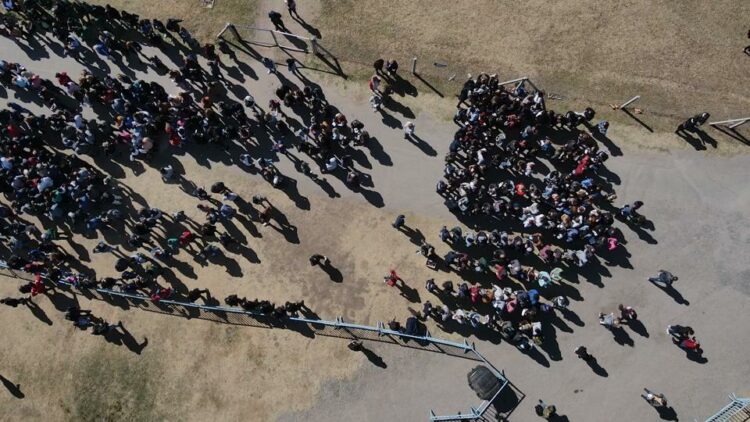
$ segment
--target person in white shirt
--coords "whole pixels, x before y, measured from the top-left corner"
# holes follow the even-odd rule
[[[407,121],[404,125],[405,139],[409,139],[414,136],[415,126],[411,121]]]

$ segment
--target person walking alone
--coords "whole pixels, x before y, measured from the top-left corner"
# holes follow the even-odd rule
[[[293,18],[299,19],[301,20],[302,19],[298,13],[297,11],[297,7],[296,0],[285,0],[286,3],[289,15]]]
[[[395,229],[400,230],[404,225],[405,227],[405,216],[403,215],[398,215],[396,219],[392,224],[392,225]]]
[[[330,262],[329,258],[323,255],[319,254],[313,254],[309,259],[311,266],[317,266],[322,264],[323,265],[328,265]]]
[[[663,270],[659,270],[659,272],[656,277],[651,277],[647,280],[653,283],[660,283],[667,287],[671,287],[672,283],[678,280],[679,278],[668,271]]]
[[[414,123],[410,122],[412,121],[407,121],[404,125],[404,138],[407,139],[412,139],[414,135],[415,127]]]

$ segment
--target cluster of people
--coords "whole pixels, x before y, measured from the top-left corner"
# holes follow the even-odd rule
[[[218,181],[208,190],[197,186],[189,193],[208,204],[197,204],[207,217],[205,223],[194,222],[181,210],[169,214],[148,205],[136,210],[120,183],[78,157],[85,154],[103,160],[117,159],[121,151],[128,151],[130,160],[150,161],[157,151],[166,148],[176,153],[189,145],[212,144],[224,149],[233,143],[249,147],[252,139],[268,131],[275,139],[271,153],[287,153],[282,137],[290,130],[282,106],[295,110],[303,106],[312,117],[308,125],[298,131],[298,149],[319,160],[322,168],[331,173],[339,167],[354,172],[352,156],[344,153],[350,144],[361,145],[369,138],[362,122],[349,121],[326,102],[320,87],[306,83],[303,89],[287,82],[276,91],[279,100],[271,100],[266,113],[249,94],[240,103],[223,96],[220,86],[227,83],[221,72],[222,63],[218,51],[235,57],[225,41],[198,46],[178,19],[150,20],[107,6],[41,0],[14,5],[20,21],[3,16],[3,34],[18,42],[48,32],[65,46],[65,54],[81,61],[87,44],[103,58],[116,62],[127,54],[138,60],[142,57],[159,73],[167,73],[181,90],[173,95],[161,84],[114,74],[98,76],[86,69],[77,77],[60,70],[52,81],[42,78],[20,64],[0,60],[0,85],[29,96],[51,113],[37,115],[12,101],[0,114],[0,189],[11,206],[0,206],[0,238],[8,249],[7,266],[14,270],[23,270],[36,275],[35,283],[18,288],[30,297],[4,298],[3,305],[16,306],[30,303],[31,298],[60,282],[77,289],[102,288],[148,296],[154,303],[176,296],[172,287],[159,281],[163,266],[170,266],[172,257],[184,249],[200,261],[221,257],[223,250],[237,246],[238,241],[216,225],[236,216],[238,196]],[[81,232],[94,237],[103,232],[118,232],[127,251],[101,240],[92,252],[116,254],[115,270],[119,276],[94,279],[70,256],[56,243],[64,236]],[[172,48],[167,42],[179,43],[170,33],[178,33],[187,50],[178,69],[169,69],[157,56],[144,57],[139,41],[154,47]],[[256,169],[275,186],[282,186],[283,178],[270,160],[258,153],[240,155],[239,163]],[[265,225],[269,225],[276,210],[264,197],[255,196],[252,202],[262,210],[247,211]],[[179,177],[172,164],[159,169],[163,180],[168,183]],[[48,230],[40,229],[23,218],[24,213],[40,218]],[[194,288],[185,298],[192,303],[208,291]],[[93,109],[98,118],[84,118],[85,108]],[[349,177],[350,185],[358,185],[360,174]],[[311,173],[307,164],[298,159],[299,168]],[[97,27],[95,40],[87,28]],[[117,36],[106,30],[117,27]],[[221,202],[210,197],[219,194]]]
[[[462,219],[503,224],[522,233],[497,229],[480,229],[465,233],[461,227],[442,227],[438,237],[452,247],[443,257],[446,267],[460,273],[494,274],[499,284],[512,280],[525,286],[524,291],[461,283],[456,296],[471,298],[472,305],[479,303],[493,304],[487,316],[458,309],[450,312],[452,319],[461,321],[465,319],[476,326],[482,321],[495,323],[502,331],[504,322],[513,321],[512,330],[523,332],[534,340],[541,341],[540,317],[555,307],[554,303],[545,304],[538,300],[538,294],[563,281],[563,271],[584,266],[595,260],[595,254],[612,254],[620,244],[621,234],[613,225],[616,217],[629,218],[642,205],[641,201],[618,210],[611,205],[616,196],[597,174],[609,156],[599,145],[595,137],[607,135],[608,122],[594,126],[590,124],[596,113],[590,107],[579,113],[572,111],[560,114],[547,108],[544,91],[527,91],[524,83],[511,88],[501,84],[496,75],[482,74],[466,81],[460,95],[455,121],[459,126],[445,158],[444,176],[435,188],[444,198],[447,206]],[[540,159],[548,160],[555,167],[539,180],[536,169]],[[535,254],[546,268],[540,269],[525,264]],[[582,124],[592,128],[591,132],[577,130]],[[567,301],[564,297],[554,299],[561,304]],[[441,318],[448,318],[448,312],[442,312]],[[444,286],[443,290],[450,293],[452,288]]]
[[[305,304],[304,300],[291,302],[287,301],[282,305],[277,305],[267,300],[254,299],[250,300],[244,297],[240,297],[235,294],[227,296],[224,300],[225,304],[232,307],[239,307],[246,311],[260,314],[261,315],[270,316],[280,320],[290,316],[296,317],[302,312],[311,310]]]
[[[368,87],[372,94],[369,100],[370,104],[375,111],[381,111],[383,104],[387,101],[393,90],[392,86],[398,82],[398,73],[399,63],[394,59],[390,59],[386,61],[380,57],[373,63],[374,73],[368,81]]]
[[[84,331],[91,327],[92,331],[91,332],[92,335],[105,335],[114,329],[123,328],[123,325],[121,321],[116,324],[109,324],[106,320],[93,316],[90,310],[84,310],[77,306],[71,306],[66,309],[65,314],[65,319],[72,322],[74,326]]]
[[[497,285],[487,288],[462,282],[455,288],[452,281],[447,281],[438,286],[433,279],[428,279],[425,286],[426,290],[436,295],[443,305],[433,305],[429,300],[423,303],[423,316],[434,319],[440,326],[449,328],[451,324],[470,327],[475,330],[480,329],[488,329],[494,331],[523,351],[527,351],[534,345],[541,345],[544,340],[543,322],[554,316],[554,309],[567,309],[568,301],[563,297],[557,297],[548,302],[541,299],[538,289],[522,290],[514,290],[508,287],[501,287]],[[486,310],[486,314],[479,313]]]
[[[609,156],[596,140],[607,135],[608,122],[591,123],[596,113],[592,108],[559,114],[547,108],[543,91],[527,92],[524,82],[508,89],[495,75],[483,74],[466,82],[460,95],[455,121],[459,126],[445,158],[444,178],[437,183],[437,191],[451,210],[476,229],[467,232],[460,226],[441,228],[437,236],[451,248],[442,258],[443,268],[456,272],[463,278],[482,279],[483,275],[494,276],[495,283],[460,281],[456,287],[450,280],[438,285],[433,278],[426,281],[425,289],[439,297],[441,303],[434,305],[429,299],[423,303],[422,315],[445,327],[449,324],[470,326],[473,330],[491,329],[524,351],[544,342],[544,323],[553,318],[556,310],[565,313],[569,304],[567,296],[553,294],[556,284],[564,284],[564,274],[597,262],[597,255],[612,257],[620,246],[622,234],[614,225],[616,219],[632,224],[643,224],[645,218],[639,212],[644,202],[636,201],[617,208],[611,203],[618,197],[599,173]],[[620,304],[616,313],[599,314],[599,323],[612,330],[638,319],[634,308]],[[427,258],[427,265],[434,269],[440,260],[433,246],[423,239],[417,252]],[[650,281],[668,286],[678,278],[663,270]],[[541,179],[536,170],[542,159],[553,165]],[[397,229],[406,231],[405,215],[399,215],[392,225]],[[403,282],[392,272],[383,282],[393,286]],[[582,359],[591,361],[592,357],[582,345],[576,352]],[[504,287],[510,283],[522,288]],[[499,224],[511,230],[501,230]]]
[[[700,344],[696,339],[694,335],[694,331],[691,326],[669,325],[665,331],[671,336],[673,343],[682,349],[689,353],[693,353],[700,356],[703,352]]]

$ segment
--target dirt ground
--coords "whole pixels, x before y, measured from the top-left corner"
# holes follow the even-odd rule
[[[538,396],[554,402],[574,420],[588,420],[584,402],[606,402],[597,418],[609,411],[630,412],[640,421],[654,416],[639,400],[639,389],[647,383],[666,390],[686,418],[706,416],[722,405],[726,392],[739,392],[748,375],[743,356],[732,353],[750,344],[745,330],[728,345],[722,331],[747,304],[746,278],[747,229],[731,222],[746,221],[749,193],[742,180],[748,160],[742,145],[716,133],[719,150],[738,157],[704,157],[675,136],[656,130],[653,134],[636,125],[612,125],[610,150],[620,149],[624,157],[613,157],[616,187],[623,201],[644,199],[651,208],[657,232],[626,233],[633,269],[615,266],[605,278],[606,289],[594,280],[573,283],[581,298],[573,307],[583,321],[558,335],[564,361],[558,363],[547,350],[548,366],[539,365],[506,346],[471,338],[528,395],[512,420],[532,420],[531,406]],[[112,342],[74,330],[50,301],[41,299],[36,310],[0,308],[0,374],[21,386],[22,401],[9,394],[0,395],[1,420],[199,420],[207,418],[265,420],[424,420],[429,407],[448,412],[469,407],[445,401],[455,397],[453,378],[463,383],[466,363],[375,346],[388,368],[374,368],[365,356],[348,353],[343,340],[318,337],[311,339],[294,332],[228,326],[112,307],[80,298],[54,298],[58,308],[75,300],[111,322],[122,320],[131,335]],[[457,224],[433,190],[453,127],[443,116],[453,100],[437,98],[421,81],[410,79],[417,93],[397,98],[401,105],[386,122],[370,111],[362,85],[307,71],[349,119],[360,118],[377,140],[354,159],[373,182],[363,194],[350,192],[333,176],[324,187],[296,172],[286,158],[277,165],[297,181],[286,194],[232,165],[237,157],[197,149],[176,157],[161,154],[148,166],[138,166],[123,156],[104,168],[133,193],[134,203],[172,211],[180,209],[202,222],[195,200],[174,184],[161,183],[158,167],[171,162],[186,178],[206,187],[219,179],[247,200],[254,194],[266,195],[296,229],[280,231],[255,224],[244,214],[225,230],[246,241],[248,247],[220,264],[201,265],[182,253],[170,281],[180,291],[207,286],[218,299],[230,293],[278,301],[303,299],[319,316],[368,323],[408,317],[429,296],[422,287],[425,279],[434,275],[415,254],[416,246],[389,226],[399,212],[443,253],[448,250],[435,239],[439,226]],[[689,17],[665,3],[610,7],[618,10],[595,14],[561,6],[539,5],[543,18],[484,7],[468,16],[489,27],[493,14],[512,16],[512,34],[527,28],[549,28],[544,38],[516,35],[512,41],[523,51],[503,50],[503,38],[476,40],[449,30],[465,11],[458,6],[361,1],[300,5],[300,12],[321,31],[325,45],[370,57],[395,46],[394,55],[411,56],[410,46],[425,45],[418,53],[441,61],[448,50],[468,67],[513,73],[526,71],[547,90],[606,104],[610,85],[618,98],[638,89],[663,102],[646,103],[659,113],[670,114],[669,103],[682,112],[692,104],[710,105],[732,117],[748,105],[748,98],[734,87],[741,86],[743,30],[734,18],[721,23],[721,16],[741,15],[747,7],[735,1],[713,7],[709,18],[694,23],[694,16],[710,15],[702,3],[691,4]],[[603,337],[592,316],[623,300],[639,308],[654,340],[637,338],[634,352]],[[692,315],[709,315],[696,325],[710,351],[710,364],[697,365],[677,356],[663,337],[663,325],[689,319]],[[244,58],[244,63],[229,63],[228,78],[239,87],[230,94],[239,99],[249,90],[263,106],[279,82],[254,61]],[[625,287],[628,282],[637,283],[662,263],[697,275],[683,278],[690,308],[645,289]],[[77,75],[81,66],[50,53],[32,60],[5,38],[0,43],[5,55],[48,78],[62,68]],[[212,11],[188,7],[185,1],[158,12],[190,17],[200,10],[202,33],[212,34],[214,24],[237,12],[230,0],[218,0]],[[97,240],[76,236],[62,245],[101,276],[112,274],[115,257],[90,253]],[[579,27],[595,28],[603,50],[545,50],[559,61],[553,66],[533,47],[576,44],[586,34],[571,30],[559,16],[578,17]],[[589,342],[602,350],[610,378],[596,377],[576,366],[571,351],[576,342]],[[382,284],[382,274],[394,267],[414,290],[403,296]],[[324,253],[341,273],[341,283],[306,262],[311,253]],[[413,120],[427,145],[420,148],[403,141],[399,125],[406,120]],[[509,56],[475,62],[470,51],[484,40]],[[678,66],[669,45],[692,51],[689,70],[667,78]],[[1,278],[0,296],[12,294],[18,283]],[[274,3],[247,2],[262,17]],[[619,29],[637,27],[626,43],[615,35]],[[437,368],[452,373],[414,383]],[[175,90],[171,82],[156,75],[137,73]],[[684,96],[692,76],[707,79]],[[716,253],[696,263],[700,245]],[[400,43],[397,35],[406,33],[421,42]],[[689,25],[685,36],[673,36],[671,30]],[[145,12],[150,9],[146,3],[124,2]],[[431,329],[433,334],[456,339],[462,336]],[[393,33],[377,25],[379,21],[392,21]],[[354,64],[344,66],[354,76],[363,71]],[[674,381],[683,375],[701,388]],[[714,42],[728,49],[723,54],[708,47]],[[722,41],[701,38],[703,31],[719,36]],[[448,32],[443,36],[427,28],[427,24]],[[633,78],[618,71],[633,67]],[[299,80],[283,71],[282,76],[298,84]],[[551,383],[546,380],[567,378],[571,382]],[[638,38],[652,32],[649,44]],[[432,21],[420,18],[429,11]]]
[[[143,18],[160,19],[165,22],[170,18],[184,19],[182,23],[191,33],[194,37],[204,42],[211,40],[215,37],[227,22],[241,20],[245,22],[253,21],[256,17],[258,0],[216,0],[212,8],[202,7],[202,0],[160,0],[156,3],[144,0],[90,0],[90,4],[110,5],[116,8],[138,14]]]
[[[549,93],[559,94],[567,100],[585,101],[599,110],[611,103],[621,103],[636,94],[643,95],[637,106],[651,114],[683,117],[706,109],[718,118],[744,117],[750,105],[747,88],[740,81],[747,76],[748,57],[741,51],[748,43],[746,22],[738,17],[750,15],[750,4],[731,0],[712,2],[635,1],[606,3],[590,0],[562,2],[533,1],[529,2],[493,1],[458,2],[445,0],[399,1],[353,0],[345,1],[332,0],[323,2],[317,23],[324,33],[323,43],[342,57],[371,66],[376,57],[396,57],[406,72],[413,57],[418,57],[418,71],[444,82],[453,74],[458,87],[467,73],[496,73],[507,80],[526,75]],[[434,63],[447,64],[437,68]],[[454,95],[455,88],[446,95]]]

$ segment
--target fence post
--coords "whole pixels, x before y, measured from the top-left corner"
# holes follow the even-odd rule
[[[733,129],[749,121],[750,121],[750,117],[745,118],[735,119],[721,121],[709,122],[708,124],[712,126],[720,125],[724,125],[729,124],[728,128]]]
[[[270,32],[274,41],[274,47],[279,47],[279,45],[278,41],[276,37],[275,31],[271,30]]]
[[[618,109],[623,109],[632,103],[640,99],[641,98],[640,95],[637,95],[635,96],[618,107]]]
[[[231,25],[231,23],[226,23],[222,30],[216,35],[216,38],[221,38],[224,33],[228,30]]]
[[[744,119],[746,120],[739,121],[739,122],[729,126],[729,129],[733,129],[745,123],[750,119]]]
[[[311,41],[311,45],[313,53],[318,56],[320,56],[321,55],[318,44],[318,38],[314,36],[313,36],[310,41]]]
[[[416,68],[417,64],[417,57],[413,57],[412,62],[412,66],[411,73],[415,75],[417,74]]]

